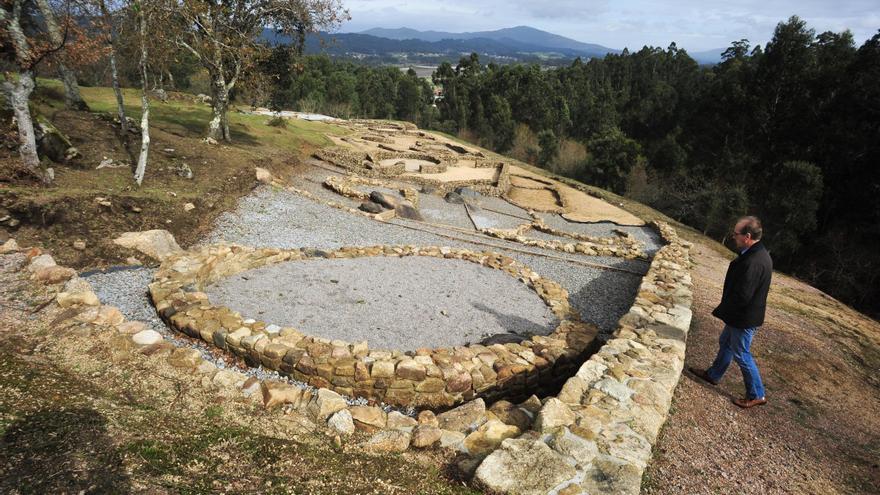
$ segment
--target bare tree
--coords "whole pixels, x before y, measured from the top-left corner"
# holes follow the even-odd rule
[[[290,36],[295,46],[300,50],[307,34],[321,28],[331,28],[349,16],[338,0],[178,0],[173,2],[176,12],[183,21],[177,40],[180,45],[192,53],[207,71],[211,80],[212,116],[208,130],[208,137],[217,140],[230,140],[228,119],[229,95],[238,82],[243,73],[249,69],[257,54],[264,48],[259,42],[264,28],[268,26],[285,35]]]
[[[0,32],[5,31],[13,50],[14,63],[17,67],[17,74],[6,73],[0,86],[16,117],[19,135],[19,151],[23,165],[32,174],[37,177],[45,184],[51,184],[52,174],[41,168],[38,155],[32,116],[29,107],[30,96],[35,86],[34,77],[34,68],[50,51],[59,50],[60,46],[44,50],[35,50],[22,28],[22,22],[25,6],[24,0],[12,0],[0,6],[0,23],[3,27]]]
[[[119,80],[116,59],[116,32],[115,23],[105,0],[96,0],[99,7],[104,28],[106,30],[107,42],[109,50],[109,59],[111,71],[111,78],[117,104],[117,115],[120,121],[120,127],[123,135],[125,137],[128,129],[124,106],[124,101]]]
[[[57,62],[59,76],[63,84],[65,92],[65,105],[70,109],[88,110],[88,106],[81,96],[75,73],[68,67],[62,57]],[[71,22],[68,15],[65,21],[65,27],[62,31],[56,20],[54,12],[49,4],[48,0],[34,0],[41,13],[46,26],[46,30],[52,43],[57,46],[62,46],[66,44],[66,39],[69,35],[67,25]]]
[[[142,183],[145,173],[149,151],[150,136],[149,135],[149,104],[147,84],[147,66],[148,62],[147,43],[147,22],[148,16],[146,12],[146,7],[143,2],[137,2],[132,5],[137,11],[140,53],[140,61],[139,65],[141,78],[142,94],[141,139],[141,146],[136,169],[134,174],[134,178],[139,187]]]

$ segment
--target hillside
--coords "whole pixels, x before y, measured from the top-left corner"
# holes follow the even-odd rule
[[[69,312],[50,304],[52,295],[20,274],[25,254],[0,255],[0,439],[0,491],[49,492],[74,489],[138,493],[186,491],[349,493],[475,493],[458,476],[451,454],[437,450],[371,457],[315,430],[294,412],[270,411],[253,401],[221,398],[196,386],[191,374],[157,362],[158,356],[125,356],[116,348],[118,339],[77,324]],[[741,393],[738,370],[732,367],[719,389],[709,388],[682,374],[669,417],[643,481],[643,493],[867,493],[880,484],[880,379],[880,324],[795,279],[776,272],[771,292],[768,320],[752,347],[765,377],[770,404],[749,412],[735,409],[728,399]],[[209,108],[180,93],[166,103],[154,103],[153,153],[143,188],[133,189],[128,168],[94,169],[104,157],[127,161],[126,147],[102,113],[112,109],[112,94],[109,88],[82,88],[93,113],[63,110],[56,81],[42,81],[35,107],[65,132],[84,155],[78,168],[58,167],[57,184],[49,189],[4,179],[0,184],[0,205],[22,222],[16,230],[4,233],[25,247],[40,247],[81,272],[122,263],[131,253],[111,246],[109,240],[129,230],[168,229],[186,249],[201,240],[220,216],[230,212],[257,186],[252,169],[259,165],[303,188],[316,179],[307,157],[349,131],[340,126],[291,120],[286,128],[268,126],[265,117],[232,112],[233,144],[212,146],[201,142]],[[720,297],[721,284],[731,253],[719,244],[645,206],[597,188],[564,179],[565,183],[603,199],[646,221],[660,219],[671,222],[683,237],[696,244],[691,250],[694,301],[686,364],[703,367],[714,353],[720,325],[709,313]],[[274,220],[252,226],[266,239],[278,235],[279,227],[325,221],[304,210],[261,212]],[[5,148],[0,155],[0,170],[18,158]],[[181,178],[175,171],[184,162],[193,170],[193,179]],[[130,116],[137,117],[135,92],[127,93]],[[281,190],[263,186],[260,193],[269,200]],[[532,173],[551,176],[540,169],[516,163]],[[74,247],[74,240],[85,240],[85,250]]]
[[[420,31],[407,28],[391,29],[375,28],[360,32],[364,34],[397,40],[404,40],[415,39],[433,42],[445,40],[463,40],[486,39],[533,46],[548,49],[553,49],[577,51],[587,54],[592,54],[619,53],[620,50],[611,49],[597,44],[582,42],[527,26],[517,26],[510,28],[505,28],[492,31],[467,32],[459,33],[432,31]]]
[[[307,35],[304,51],[309,54],[323,53],[335,57],[354,59],[373,64],[438,64],[443,61],[456,62],[463,54],[478,53],[486,62],[507,63],[519,62],[564,65],[577,58],[603,57],[609,53],[619,53],[619,51],[594,44],[583,43],[550,33],[526,27],[519,27],[489,32],[461,33],[420,32],[411,30],[371,30],[361,33],[320,33]],[[262,38],[273,44],[289,44],[289,38],[276,34],[272,29],[265,29]]]

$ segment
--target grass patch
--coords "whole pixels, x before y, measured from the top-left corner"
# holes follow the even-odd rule
[[[82,158],[69,165],[52,164],[57,178],[52,188],[32,183],[8,182],[0,184],[0,199],[13,216],[23,223],[15,235],[19,241],[51,250],[58,261],[76,268],[95,268],[119,263],[132,253],[123,253],[106,242],[127,231],[158,229],[169,230],[183,247],[188,247],[212,226],[217,215],[234,207],[238,199],[251,191],[255,184],[254,166],[266,168],[281,177],[289,175],[296,166],[316,149],[333,143],[325,136],[347,134],[349,130],[324,122],[290,120],[284,128],[268,125],[270,116],[244,114],[233,108],[229,113],[232,142],[209,145],[203,141],[211,114],[211,106],[197,102],[189,95],[171,92],[168,101],[151,100],[151,145],[145,180],[140,188],[134,184],[132,167],[139,151],[139,136],[135,134],[121,135],[112,120],[116,112],[116,100],[112,88],[82,87],[81,92],[91,112],[66,111],[63,102],[63,88],[58,80],[40,79],[33,100],[35,110],[53,122],[81,152]],[[139,89],[123,89],[126,115],[138,122],[141,114]],[[97,164],[107,158],[130,167],[96,169]],[[0,154],[0,171],[7,163],[18,162],[18,154]],[[74,239],[86,240],[88,256],[71,248]],[[179,169],[192,169],[192,179],[178,174]],[[98,207],[98,197],[109,200],[112,206]],[[188,202],[196,205],[194,212],[183,208]]]

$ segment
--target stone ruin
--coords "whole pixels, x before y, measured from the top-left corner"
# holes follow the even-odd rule
[[[413,448],[450,448],[460,452],[459,468],[492,493],[639,493],[642,474],[667,414],[682,369],[691,313],[690,247],[667,223],[655,222],[650,225],[665,243],[652,257],[633,304],[604,343],[596,327],[583,321],[571,305],[567,291],[514,259],[494,252],[434,246],[392,246],[350,247],[333,250],[295,249],[288,250],[217,245],[188,250],[169,249],[155,255],[163,260],[148,291],[159,315],[172,329],[255,366],[275,370],[308,388],[282,381],[256,380],[234,371],[211,369],[195,349],[169,349],[168,362],[173,366],[205,371],[202,383],[207,387],[261,397],[265,406],[300,410],[339,435],[352,435],[356,429],[371,435],[361,446],[370,452],[393,452]],[[461,260],[506,273],[535,292],[559,320],[550,335],[535,335],[518,342],[468,345],[411,351],[371,348],[367,343],[324,339],[295,328],[257,320],[210,302],[204,290],[207,285],[250,269],[282,263],[305,263],[312,259],[397,258],[414,256]],[[355,174],[325,184],[343,197],[363,197],[354,185],[385,185],[388,176],[423,185],[436,183],[422,177],[446,173],[429,170],[386,175],[365,164],[428,151],[434,146],[433,158],[450,169],[460,166],[455,154],[498,172],[491,182],[465,182],[485,194],[507,195],[512,183],[553,191],[559,212],[569,212],[571,194],[553,182],[527,177],[506,163],[500,164],[459,145],[448,143],[412,127],[370,122],[351,122],[366,133],[346,139],[362,147],[377,145],[376,151],[330,148],[317,154]],[[599,238],[555,230],[533,215],[533,222],[512,231],[487,231],[483,233],[527,245],[573,253],[647,259],[638,242],[627,236]],[[75,277],[56,298],[61,306],[95,307],[96,321],[111,320],[117,326],[131,325],[102,307],[86,282]],[[141,330],[127,336],[138,347],[171,346],[152,330]],[[568,238],[571,242],[532,239],[525,235],[531,229]],[[327,200],[325,204],[379,220],[388,218]],[[310,194],[263,174],[263,181],[315,198]],[[401,149],[401,133],[418,149],[404,153],[377,147]],[[405,187],[400,194],[417,207],[419,191]],[[419,412],[410,416],[388,406]]]

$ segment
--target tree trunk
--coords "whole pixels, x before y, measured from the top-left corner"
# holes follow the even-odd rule
[[[58,64],[59,75],[65,90],[65,103],[68,108],[82,110],[88,110],[88,106],[82,98],[74,72],[66,66],[63,62],[59,61]],[[47,0],[36,0],[38,7],[44,18],[49,36],[53,45],[60,46],[66,42],[65,38],[62,34],[55,19],[54,13],[49,5]]]
[[[212,105],[212,110],[213,116],[209,126],[208,137],[212,138],[218,141],[222,140],[231,141],[228,123],[228,115],[229,91],[235,83],[235,79],[237,76],[237,70],[231,81],[226,81],[224,60],[222,49],[219,43],[215,41],[213,55],[213,70],[209,71],[211,77]]]
[[[117,112],[120,123],[120,128],[124,136],[127,136],[128,126],[127,119],[125,114],[124,105],[123,94],[120,86],[116,62],[116,57],[115,46],[111,43],[110,54],[111,78],[117,104]]]
[[[12,108],[17,122],[19,137],[19,151],[22,162],[28,171],[38,178],[45,184],[51,184],[51,175],[42,170],[38,156],[33,121],[28,104],[30,95],[34,88],[34,81],[33,72],[28,70],[19,72],[18,82],[14,83],[7,80],[2,83],[2,87],[5,97]]]
[[[75,73],[71,70],[63,63],[59,61],[58,65],[59,77],[63,84],[65,91],[65,104],[67,108],[87,111],[89,108],[81,96],[76,78]]]
[[[212,138],[218,141],[224,140],[229,141],[231,140],[229,132],[228,119],[228,106],[229,94],[226,82],[222,73],[212,75],[212,119],[209,124],[208,137]]]
[[[115,28],[104,0],[100,0],[99,4],[105,26],[109,31],[108,36],[109,54],[112,84],[116,98],[117,106],[117,112],[120,122],[120,126],[123,136],[127,136],[128,127],[125,113],[123,96],[119,81],[116,60],[116,45],[115,47],[116,35]]]
[[[141,49],[140,66],[142,90],[141,147],[137,166],[135,171],[134,178],[138,186],[142,184],[147,163],[150,139],[149,134],[149,105],[147,85],[147,56],[146,33],[146,18],[143,11],[143,6],[138,10],[140,37],[140,51]]]

